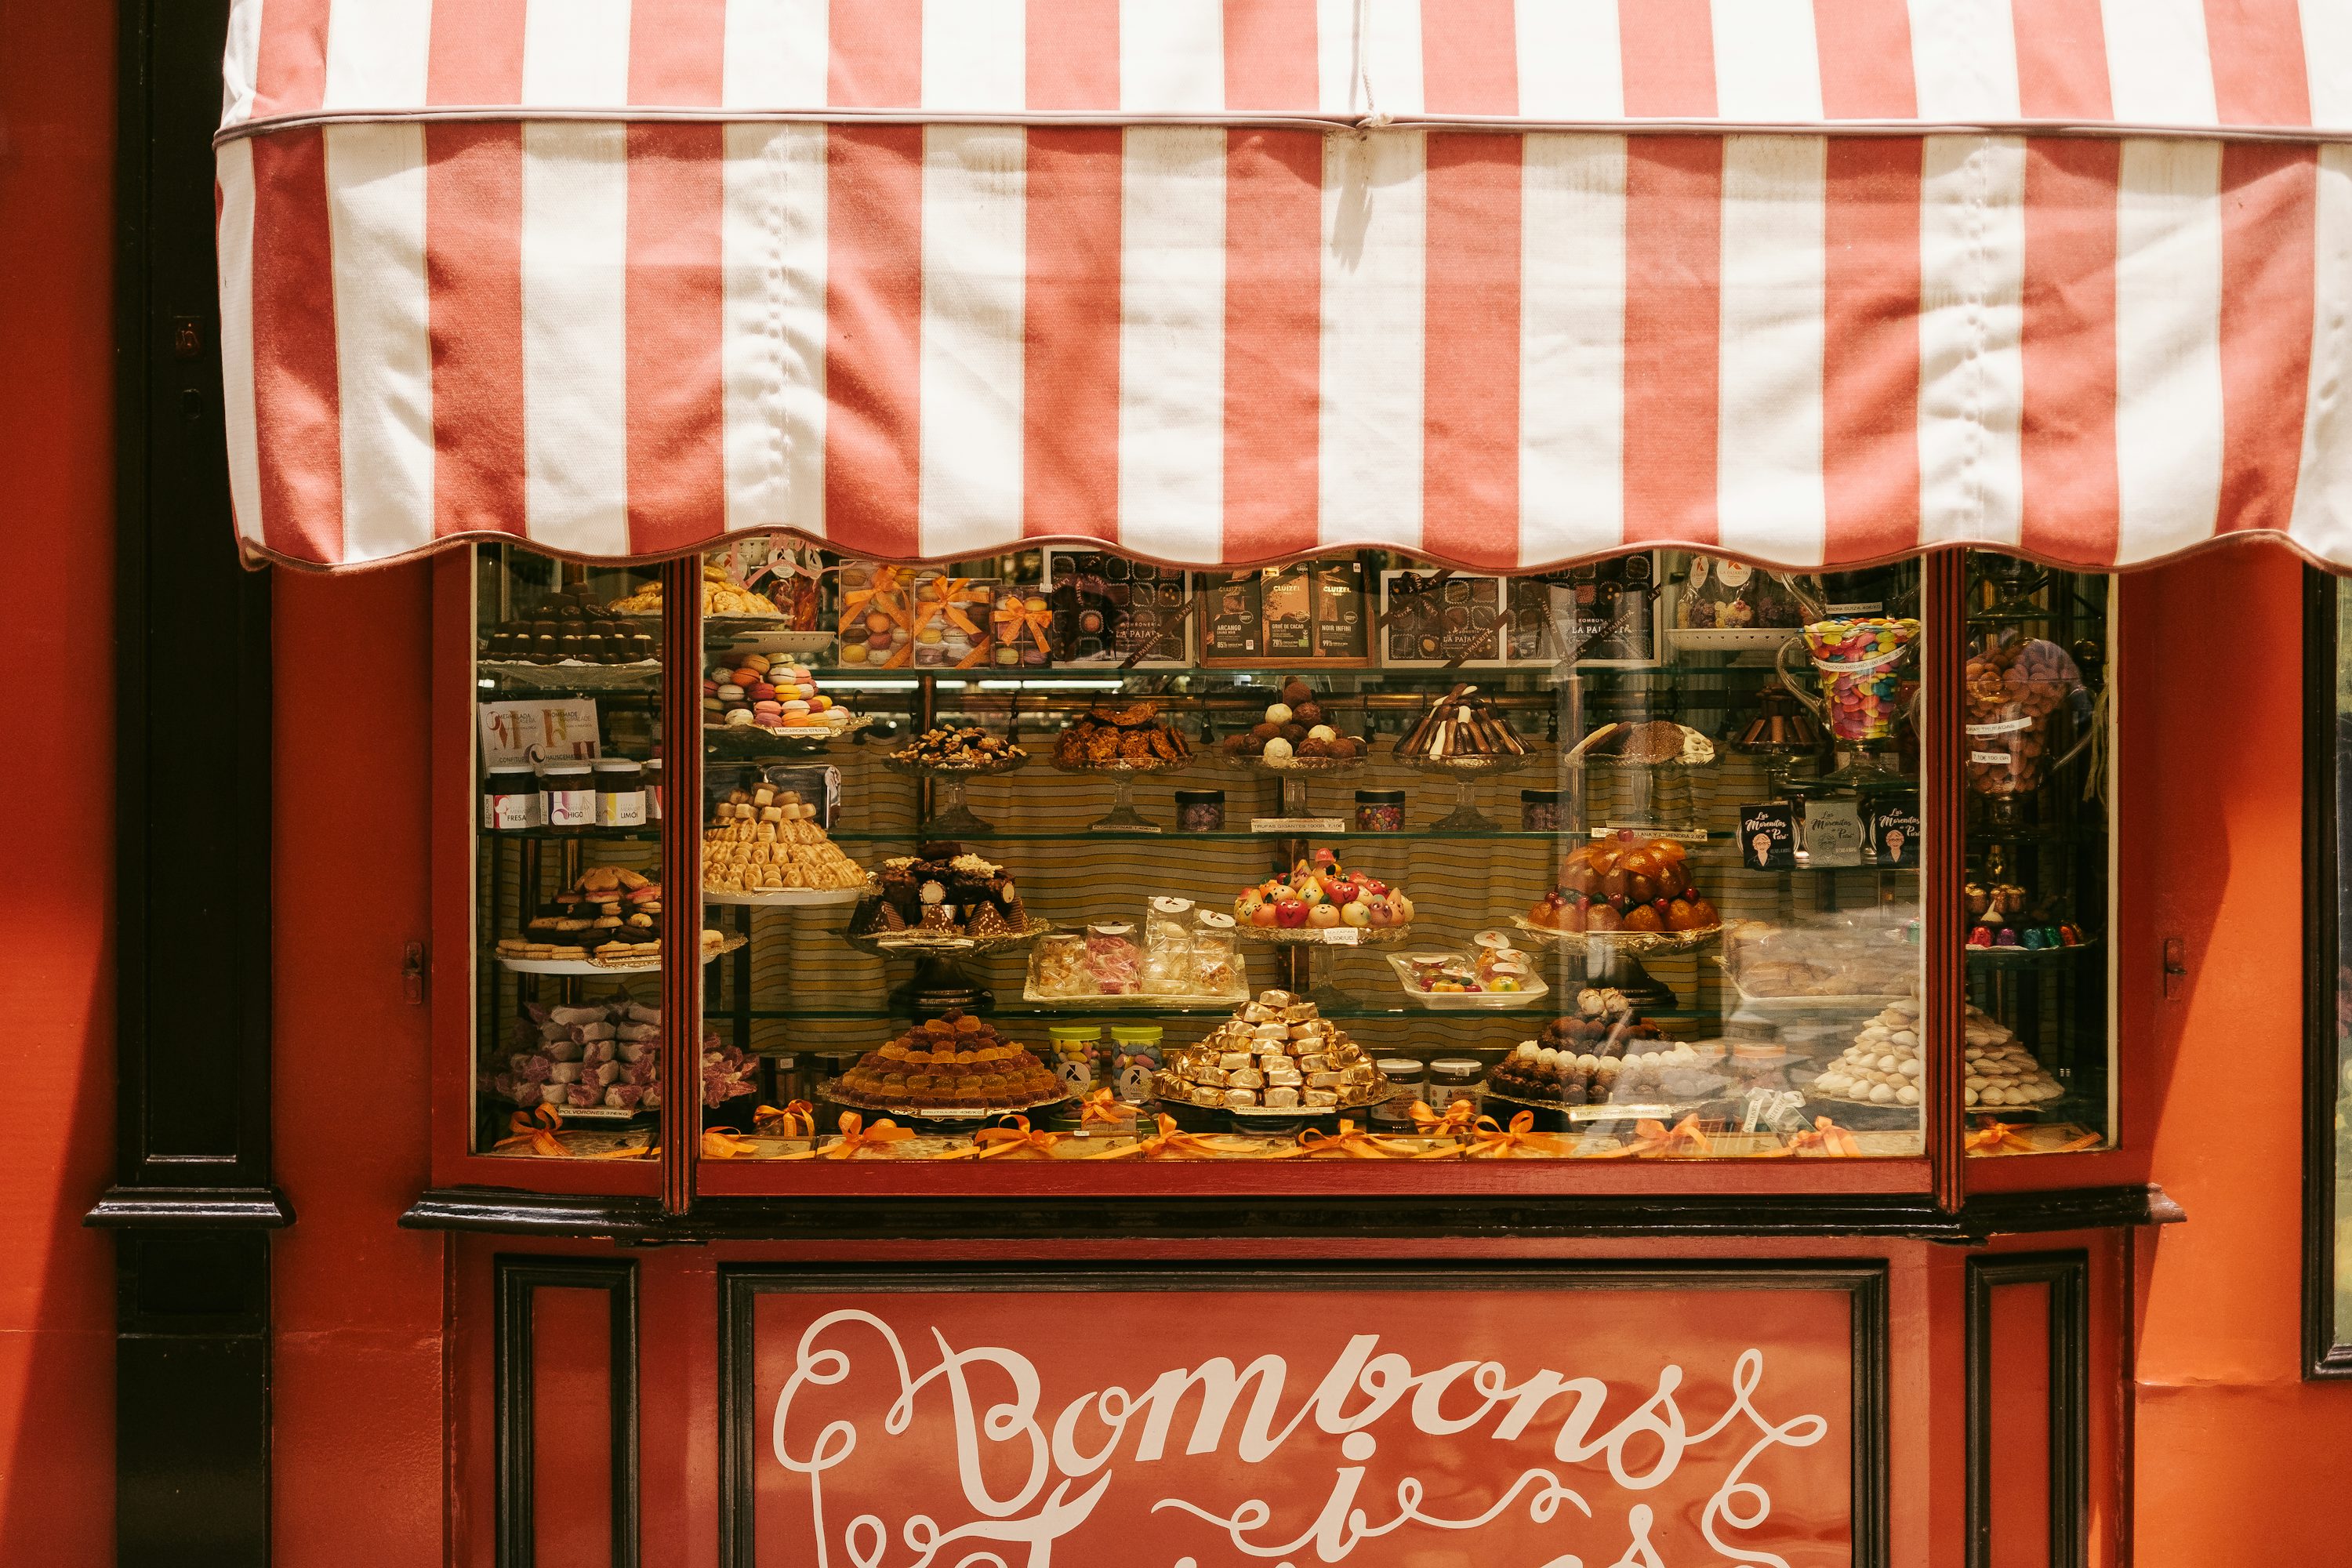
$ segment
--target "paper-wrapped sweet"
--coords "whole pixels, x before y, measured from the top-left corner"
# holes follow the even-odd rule
[[[1165,1098],[1204,1107],[1245,1110],[1326,1110],[1381,1099],[1387,1087],[1360,1048],[1311,1004],[1282,991],[1267,991],[1255,1001],[1244,1004],[1199,1042],[1169,1054],[1159,1079],[1160,1093]]]

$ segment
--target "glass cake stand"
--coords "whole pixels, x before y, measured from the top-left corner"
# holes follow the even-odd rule
[[[1143,816],[1136,808],[1134,801],[1134,781],[1139,775],[1178,773],[1190,766],[1190,758],[1178,761],[1121,762],[1076,766],[1055,763],[1056,770],[1068,774],[1108,776],[1116,782],[1117,791],[1112,812],[1088,825],[1089,832],[1163,833],[1164,826]]]
[[[1005,774],[1025,766],[1029,759],[1025,755],[973,764],[931,763],[902,760],[895,754],[883,758],[885,766],[895,772],[929,779],[936,783],[932,815],[923,823],[920,830],[926,837],[950,837],[988,835],[995,829],[970,809],[966,795],[966,783],[972,778]]]

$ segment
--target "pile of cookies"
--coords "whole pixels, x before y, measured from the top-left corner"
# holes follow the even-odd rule
[[[1813,1082],[1815,1095],[1877,1105],[1916,1105],[1921,1101],[1924,1062],[1917,1002],[1906,1000],[1892,1004],[1862,1025],[1853,1044],[1830,1064]],[[1971,1021],[1984,1016],[1970,1006]]]
[[[994,735],[976,724],[929,728],[890,754],[892,762],[904,765],[943,770],[976,770],[1007,767],[1026,758],[1026,751],[1008,739]]]
[[[662,885],[636,871],[610,865],[586,868],[571,885],[542,905],[540,913],[527,923],[522,936],[500,941],[496,950],[502,958],[542,961],[586,959],[601,964],[643,966],[658,962],[662,945],[656,931],[662,909]],[[705,929],[701,940],[706,957],[725,944],[723,932]]]
[[[740,655],[736,664],[714,664],[706,672],[702,689],[706,721],[732,727],[755,726],[787,739],[825,740],[845,732],[855,719],[849,710],[818,690],[811,669],[754,651]]]
[[[869,876],[832,842],[816,821],[818,807],[763,781],[750,789],[738,788],[711,806],[711,823],[703,832],[702,884],[706,890],[751,892],[790,889],[842,890],[866,887]]]
[[[773,602],[755,591],[720,565],[706,560],[702,569],[701,614],[706,616],[729,616],[781,618],[782,613]],[[612,605],[614,612],[631,615],[658,615],[664,608],[660,580],[657,576],[636,593]]]
[[[1320,1016],[1318,1005],[1282,990],[1267,990],[1197,1045],[1171,1053],[1156,1082],[1159,1098],[1207,1109],[1318,1111],[1363,1104],[1386,1098],[1391,1087],[1346,1033]]]
[[[1178,731],[1159,718],[1158,704],[1147,701],[1094,706],[1066,728],[1057,738],[1053,761],[1057,768],[1078,771],[1126,767],[1168,768],[1190,760],[1190,745]]]
[[[845,1105],[880,1110],[1019,1110],[1065,1098],[1067,1091],[1059,1078],[1028,1047],[1004,1040],[986,1021],[972,1016],[952,1011],[909,1029],[878,1049],[867,1052],[827,1090],[827,1098]]]

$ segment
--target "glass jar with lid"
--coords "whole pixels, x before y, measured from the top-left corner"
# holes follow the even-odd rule
[[[1390,1097],[1370,1106],[1370,1120],[1388,1131],[1409,1131],[1412,1125],[1411,1108],[1415,1102],[1428,1099],[1427,1070],[1419,1059],[1402,1058],[1377,1058],[1375,1068],[1390,1086]]]
[[[1485,1093],[1485,1070],[1482,1062],[1471,1058],[1447,1058],[1432,1060],[1429,1071],[1429,1103],[1442,1114],[1453,1101],[1467,1100],[1476,1110],[1483,1111]]]
[[[596,793],[596,825],[604,827],[631,827],[643,826],[647,820],[647,807],[642,764],[632,759],[609,757],[597,759],[591,766]]]
[[[1101,1027],[1094,1025],[1067,1024],[1049,1026],[1049,1065],[1071,1094],[1082,1096],[1092,1090],[1102,1062]]]
[[[485,773],[481,827],[486,831],[499,832],[517,831],[540,826],[543,820],[539,783],[532,768],[524,764],[493,766]]]
[[[1164,1060],[1162,1026],[1156,1025],[1111,1026],[1109,1032],[1112,1043],[1111,1067],[1115,1091],[1120,1100],[1137,1104],[1151,1099],[1156,1091],[1155,1080]]]
[[[583,759],[543,762],[538,768],[542,822],[550,829],[582,832],[594,825],[596,796],[592,766]]]

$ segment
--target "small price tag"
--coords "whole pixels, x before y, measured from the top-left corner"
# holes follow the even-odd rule
[[[1254,833],[1297,837],[1335,835],[1347,832],[1347,819],[1336,817],[1252,817],[1249,830]]]
[[[1360,945],[1361,928],[1345,926],[1327,928],[1322,933],[1323,942],[1332,945]]]

